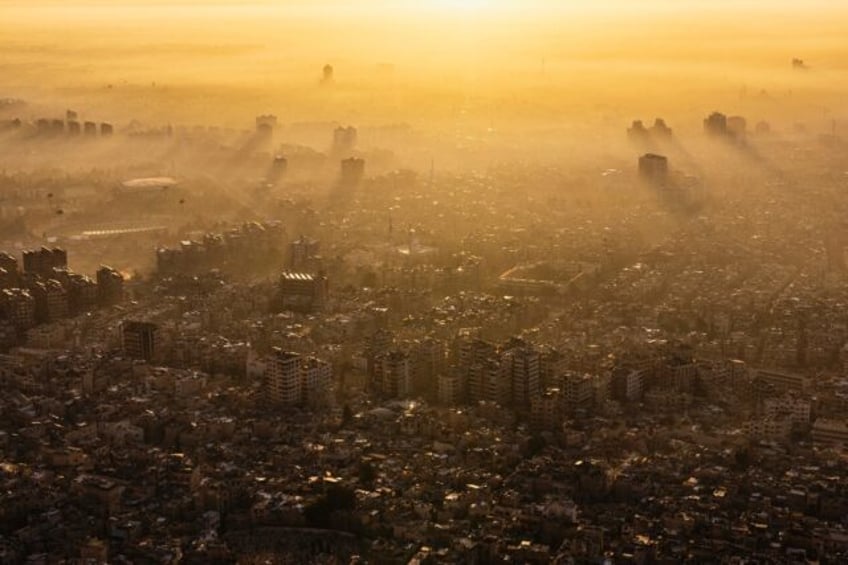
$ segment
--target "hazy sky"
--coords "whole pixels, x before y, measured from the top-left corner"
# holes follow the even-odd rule
[[[122,6],[144,7],[217,6],[240,7],[260,6],[282,8],[309,8],[358,10],[375,8],[430,9],[468,11],[482,11],[502,9],[524,10],[555,9],[562,11],[600,11],[607,10],[640,12],[660,9],[664,11],[685,12],[690,10],[735,11],[742,9],[757,9],[766,12],[789,9],[795,11],[825,10],[829,11],[836,10],[845,11],[844,2],[832,0],[807,0],[800,2],[793,0],[569,0],[358,0],[251,0],[244,1],[224,0],[86,0],[82,1],[60,0],[0,0],[0,4],[14,6],[22,10],[50,5],[73,9],[97,6],[117,7]]]
[[[694,89],[712,104],[718,92],[737,101],[739,91],[779,93],[820,91],[833,98],[848,76],[848,0],[439,0],[85,0],[0,0],[4,21],[16,24],[0,26],[0,68],[12,93],[28,96],[37,88],[42,99],[79,91],[81,98],[102,85],[166,85],[221,96],[225,88],[240,89],[240,97],[214,103],[226,108],[247,108],[242,112],[297,105],[317,116],[323,111],[309,89],[317,82],[324,63],[334,63],[343,93],[333,104],[353,110],[376,105],[370,93],[395,89],[381,101],[387,106],[408,109],[433,100],[433,92],[451,88],[463,96],[478,95],[491,99],[493,116],[499,103],[541,114],[547,102],[558,107],[607,101],[625,106],[624,95],[650,106],[691,104]],[[156,103],[149,91],[138,91],[138,106],[149,115],[164,112],[165,102],[180,101],[179,111],[196,109],[198,101],[184,93]],[[792,73],[790,61],[795,57],[806,59],[815,71],[802,76]],[[115,109],[125,103],[124,90],[111,95]],[[441,103],[452,112],[463,111],[452,98]],[[391,79],[386,79],[386,63],[393,65]]]

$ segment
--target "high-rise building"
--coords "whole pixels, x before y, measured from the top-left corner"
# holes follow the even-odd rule
[[[124,353],[130,358],[135,359],[149,361],[153,360],[157,356],[158,326],[154,323],[135,321],[124,321],[121,328]]]
[[[319,251],[320,245],[319,241],[302,235],[300,238],[290,243],[289,248],[289,266],[293,271],[301,270],[308,266],[309,261],[317,255]]]
[[[35,300],[35,315],[37,323],[50,323],[65,318],[69,315],[69,300],[68,293],[64,286],[57,279],[49,279],[45,281],[37,281],[33,283],[30,289]]]
[[[0,267],[0,289],[5,289],[14,288],[18,286],[16,273],[11,273],[4,268]]]
[[[624,369],[614,373],[612,377],[611,388],[612,397],[621,402],[633,402],[641,400],[644,386],[644,371]]]
[[[17,260],[12,256],[6,253],[0,253],[0,289],[11,288],[17,287],[19,283]]]
[[[542,430],[551,430],[555,429],[562,424],[564,417],[564,395],[560,389],[554,388],[547,390],[543,393],[533,398],[529,407],[531,424],[534,428]]]
[[[14,256],[4,252],[0,252],[0,267],[6,270],[7,272],[17,274],[18,270],[18,265],[17,261]]]
[[[257,134],[262,137],[272,137],[274,130],[277,126],[278,120],[276,116],[268,114],[270,115],[259,115],[255,120]]]
[[[331,395],[333,380],[333,371],[332,366],[329,362],[313,357],[307,357],[302,360],[301,366],[303,402],[313,407],[317,407],[327,405],[331,400]]]
[[[563,385],[562,389],[564,396],[564,401],[567,406],[571,408],[586,408],[590,407],[594,400],[594,382],[591,375],[574,372],[567,372],[563,377]]]
[[[672,138],[672,130],[665,122],[662,118],[656,118],[654,124],[650,129],[651,135],[657,138]]]
[[[722,137],[727,135],[728,129],[727,118],[725,115],[718,112],[712,112],[704,121],[704,131],[709,135]]]
[[[472,365],[468,372],[468,396],[470,402],[494,402],[505,406],[511,402],[512,375],[510,362],[497,357],[490,357],[479,363]]]
[[[373,379],[376,371],[376,360],[387,353],[392,347],[394,343],[394,336],[391,331],[385,328],[378,328],[375,332],[366,338],[365,356],[366,360],[366,371],[369,379]]]
[[[505,345],[502,355],[502,359],[509,367],[511,381],[510,392],[510,403],[519,410],[529,410],[532,399],[538,397],[541,391],[540,353],[531,346],[522,340],[513,339]]]
[[[87,276],[72,272],[67,269],[54,269],[54,277],[64,288],[67,293],[68,314],[74,316],[91,310],[95,308],[97,304],[97,284]]]
[[[201,240],[182,240],[178,248],[161,248],[157,250],[157,268],[160,275],[184,275],[212,269],[224,269],[230,272],[240,272],[282,267],[284,252],[280,249],[286,234],[280,222],[247,222],[241,226],[222,233],[206,233]]]
[[[22,255],[24,271],[29,274],[34,274],[46,279],[54,277],[54,269],[67,269],[67,254],[65,250],[60,248],[51,248],[42,247],[41,249],[24,251]]]
[[[69,314],[73,316],[93,310],[98,305],[98,286],[90,277],[76,273],[70,273],[67,280],[66,286],[68,293],[68,302]]]
[[[447,370],[446,357],[446,348],[444,342],[428,337],[413,343],[411,350],[414,370],[413,381],[413,389],[416,395],[420,395],[429,398],[435,398],[437,394],[437,376],[442,374]]]
[[[333,377],[332,365],[325,361],[314,357],[304,356],[298,353],[285,351],[278,349],[267,359],[265,366],[265,388],[268,400],[274,405],[291,406],[308,404],[312,406],[321,405],[329,401],[329,394],[331,390]]]
[[[112,306],[123,302],[123,291],[124,279],[120,272],[108,266],[102,266],[96,273],[97,285],[97,301],[100,306]]]
[[[540,372],[542,387],[544,389],[560,386],[560,378],[565,370],[567,359],[559,350],[551,347],[540,348]]]
[[[272,403],[281,405],[292,406],[300,404],[303,394],[302,387],[301,368],[302,358],[300,354],[292,352],[276,351],[266,363],[266,387],[268,398]]]
[[[454,357],[460,367],[467,369],[476,364],[481,363],[487,359],[494,356],[497,348],[493,343],[483,340],[472,329],[465,329],[460,331],[454,344]]]
[[[301,312],[308,312],[321,309],[326,302],[328,294],[328,282],[326,277],[320,274],[316,275],[305,273],[286,271],[281,275],[279,286],[280,303],[283,309]]]
[[[90,121],[86,121],[83,125],[83,132],[85,136],[90,137],[97,137],[97,123]]]
[[[413,394],[413,369],[411,356],[408,352],[393,350],[375,359],[374,373],[372,383],[372,390],[380,396],[388,398],[407,398]]]
[[[351,157],[341,161],[341,185],[351,187],[358,185],[364,176],[365,170],[365,162],[362,158]]]
[[[649,131],[645,127],[642,120],[633,120],[631,127],[627,131],[628,138],[632,141],[642,141],[646,140],[649,136]]]
[[[738,139],[744,138],[747,133],[747,120],[741,116],[732,116],[727,118],[726,124],[728,133]]]
[[[351,126],[352,127],[339,127],[334,130],[333,145],[333,153],[338,156],[350,154],[356,147],[358,136],[358,132],[356,128]]]
[[[20,333],[35,325],[35,300],[28,290],[19,288],[13,288],[0,290],[0,316],[11,322]]]
[[[269,184],[275,184],[285,177],[288,170],[288,160],[282,155],[276,155],[272,161],[271,166],[267,175],[266,180]]]
[[[665,156],[649,153],[639,158],[639,173],[641,177],[654,184],[662,184],[667,180],[669,169],[668,160]]]
[[[444,406],[455,406],[464,402],[464,384],[461,372],[452,371],[448,373],[437,376],[437,397],[440,404]]]

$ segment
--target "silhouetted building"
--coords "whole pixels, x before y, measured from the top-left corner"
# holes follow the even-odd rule
[[[437,375],[437,398],[440,405],[447,406],[455,406],[463,402],[465,398],[464,391],[464,385],[462,377],[455,370],[446,374]]]
[[[730,134],[739,139],[744,138],[747,132],[747,122],[745,118],[740,116],[734,116],[727,118],[727,130]]]
[[[70,122],[71,121],[77,121],[78,119],[78,113],[70,109],[66,111],[66,120]]]
[[[283,155],[276,155],[273,160],[266,181],[273,184],[281,180],[286,175],[288,168],[288,161]]]
[[[308,312],[320,309],[324,306],[328,293],[328,281],[326,276],[286,271],[281,276],[279,286],[280,303],[283,309],[301,312]]]
[[[0,252],[0,268],[4,269],[7,272],[16,276],[18,272],[18,265],[17,261],[14,256],[4,252]]]
[[[35,318],[38,323],[50,323],[65,318],[69,315],[69,299],[67,291],[61,282],[55,279],[51,279],[44,281],[35,281],[30,288],[32,295],[35,300]]]
[[[79,136],[81,133],[81,124],[77,121],[68,121],[67,126],[68,130],[68,134],[72,136]]]
[[[308,264],[308,262],[318,254],[320,245],[319,241],[302,235],[299,239],[292,242],[289,247],[289,268],[295,271],[304,269]]]
[[[549,430],[556,429],[561,425],[564,418],[564,411],[565,405],[563,392],[557,388],[551,388],[530,399],[530,406],[529,413],[531,426],[538,430]]]
[[[84,275],[76,273],[68,273],[66,281],[62,281],[67,290],[68,300],[68,311],[71,316],[75,316],[92,310],[98,305],[98,286],[93,280]]]
[[[97,285],[97,301],[100,306],[110,306],[118,304],[123,301],[123,293],[124,279],[120,272],[108,266],[102,266],[96,273]]]
[[[322,74],[322,84],[329,85],[334,81],[334,70],[333,65],[327,64],[323,67]]]
[[[67,269],[67,255],[66,251],[60,248],[50,248],[42,247],[40,250],[34,250],[24,251],[22,255],[24,271],[28,274],[34,274],[46,279],[54,277],[54,269]]]
[[[248,222],[237,228],[231,229],[223,233],[206,233],[201,241],[191,240],[181,240],[179,248],[161,248],[157,250],[157,269],[160,275],[183,275],[211,269],[222,269],[230,273],[270,269],[275,270],[283,266],[285,257],[283,246],[285,231],[279,222]]]
[[[157,352],[158,325],[152,323],[135,321],[125,321],[122,325],[122,340],[124,353],[130,358],[140,360],[151,361],[156,356]]]
[[[365,161],[362,159],[352,157],[341,161],[341,183],[345,186],[354,186],[358,185],[364,176],[365,168]]]
[[[114,131],[112,124],[103,122],[100,126],[100,130],[101,136],[109,136],[113,135]]]
[[[633,120],[631,127],[627,131],[628,138],[632,141],[644,141],[649,137],[649,133],[641,120]]]
[[[16,271],[10,271],[5,268],[0,267],[0,289],[5,289],[14,288],[18,286],[18,277]]]
[[[86,121],[83,125],[83,131],[85,136],[96,137],[98,130],[96,122]]]
[[[727,122],[727,118],[725,115],[718,112],[714,112],[704,120],[704,130],[708,135],[717,136],[726,136],[728,131]]]
[[[505,364],[509,373],[510,383],[509,399],[512,406],[523,411],[529,410],[532,399],[538,397],[541,392],[540,354],[531,346],[522,340],[515,339],[504,345],[501,357],[502,363]]]
[[[0,131],[19,129],[22,125],[22,121],[18,118],[7,120],[0,120]]]
[[[256,132],[259,136],[269,138],[273,135],[273,131],[277,126],[277,117],[273,115],[262,115],[255,118],[256,127]]]
[[[656,118],[654,124],[650,130],[651,135],[657,138],[668,138],[672,137],[673,130],[668,126],[662,118]]]
[[[610,391],[613,399],[622,402],[632,402],[640,400],[642,396],[644,385],[644,373],[641,371],[622,368],[613,372]]]
[[[36,321],[35,314],[35,300],[28,290],[20,288],[14,288],[0,290],[0,318],[3,318],[11,322],[20,333],[34,326]]]
[[[668,176],[668,159],[664,156],[648,153],[639,158],[639,173],[641,177],[653,183],[658,184],[664,183]]]
[[[50,126],[51,133],[56,134],[63,134],[65,130],[65,124],[64,120],[58,119],[53,119]]]
[[[358,137],[358,130],[354,127],[339,127],[334,130],[333,147],[333,152],[338,155],[348,154],[355,149]]]

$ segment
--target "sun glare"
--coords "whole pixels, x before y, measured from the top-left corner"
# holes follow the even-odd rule
[[[435,3],[443,9],[461,11],[476,11],[485,9],[492,6],[488,0],[439,0]]]
[[[491,11],[497,7],[498,0],[432,0],[423,4],[416,2],[412,3],[415,7],[442,13],[445,14],[462,14],[481,13]]]

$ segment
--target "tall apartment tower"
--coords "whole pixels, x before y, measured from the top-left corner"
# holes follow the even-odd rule
[[[153,360],[157,353],[158,326],[154,323],[135,321],[125,321],[122,325],[122,340],[124,353],[129,357],[133,359],[149,361]]]
[[[289,248],[289,266],[293,271],[303,270],[308,264],[309,260],[316,256],[319,251],[320,245],[319,241],[302,235],[300,238],[290,243]]]
[[[282,406],[295,406],[307,404],[314,406],[325,403],[328,399],[331,388],[333,372],[331,364],[323,360],[293,352],[278,349],[267,359],[265,373],[265,389],[268,399],[272,404]]]
[[[42,247],[40,250],[34,250],[24,251],[22,255],[24,272],[41,276],[42,278],[49,279],[54,276],[54,269],[67,269],[67,253],[64,249],[58,248],[51,248]]]
[[[639,158],[639,173],[642,178],[654,184],[662,184],[667,180],[669,168],[668,160],[665,156],[649,153]]]
[[[96,272],[97,292],[97,301],[100,306],[112,306],[122,302],[124,290],[124,279],[120,272],[108,266],[103,266]]]

